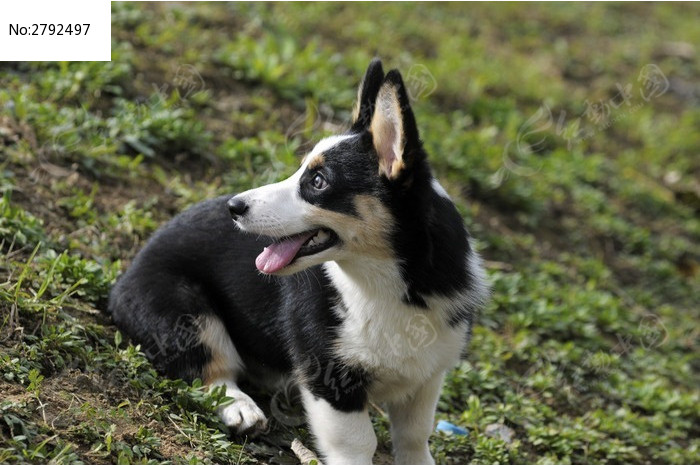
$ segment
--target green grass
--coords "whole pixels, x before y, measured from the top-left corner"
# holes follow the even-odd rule
[[[700,30],[696,5],[544,4],[194,4],[188,5],[113,3],[113,59],[111,63],[7,63],[0,66],[0,399],[0,463],[108,464],[295,463],[288,446],[295,436],[312,443],[304,427],[277,420],[269,437],[252,440],[231,437],[212,411],[225,400],[221,391],[208,395],[202,387],[159,377],[138,348],[124,340],[102,313],[110,286],[157,226],[196,201],[285,178],[314,140],[348,126],[357,81],[373,55],[402,71],[414,98],[413,107],[436,173],[456,201],[486,260],[495,294],[476,326],[469,356],[448,375],[437,416],[469,429],[469,436],[433,435],[431,448],[440,464],[694,464],[700,454],[700,349],[697,330],[700,318],[700,87]],[[390,463],[388,421],[378,409],[373,416],[380,442],[377,463]],[[657,70],[667,79],[651,95],[642,74]],[[496,423],[514,432],[509,443],[491,433]]]

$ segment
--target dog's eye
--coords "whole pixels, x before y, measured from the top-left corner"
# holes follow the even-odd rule
[[[311,184],[314,188],[318,190],[322,190],[326,188],[328,185],[328,183],[324,177],[320,173],[316,173],[312,179]]]

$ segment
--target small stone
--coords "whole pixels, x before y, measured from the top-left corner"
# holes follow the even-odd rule
[[[513,430],[501,423],[493,423],[488,425],[485,429],[485,435],[491,437],[498,438],[502,440],[507,444],[511,443],[515,434]]]

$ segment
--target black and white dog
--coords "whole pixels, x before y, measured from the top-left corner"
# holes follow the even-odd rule
[[[117,326],[146,349],[157,339],[158,349],[147,354],[166,375],[190,380],[198,377],[210,386],[225,385],[227,394],[236,400],[218,412],[226,424],[241,433],[266,429],[265,414],[239,386],[240,379],[261,380],[276,374],[291,377],[299,386],[309,425],[327,465],[370,465],[377,443],[368,411],[370,400],[385,405],[390,417],[395,463],[403,465],[434,464],[428,445],[444,373],[456,363],[467,342],[474,314],[487,298],[488,290],[480,259],[470,245],[469,236],[451,199],[431,173],[400,73],[396,69],[384,74],[380,60],[373,60],[360,86],[350,131],[321,140],[303,160],[300,169],[288,179],[235,195],[202,202],[174,218],[154,235],[110,293],[109,309]],[[181,340],[183,320],[195,336],[188,344]]]

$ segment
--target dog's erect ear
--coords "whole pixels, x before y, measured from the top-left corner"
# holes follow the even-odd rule
[[[365,129],[369,126],[374,110],[374,104],[379,90],[384,80],[384,73],[380,59],[374,58],[370,63],[358,89],[357,100],[353,109],[353,130],[358,131]]]
[[[386,76],[375,101],[375,108],[370,127],[374,146],[379,158],[379,171],[389,179],[396,179],[404,169],[409,168],[413,163],[413,155],[418,153],[421,145],[413,113],[410,107],[408,96],[402,79],[398,70],[391,70]]]

